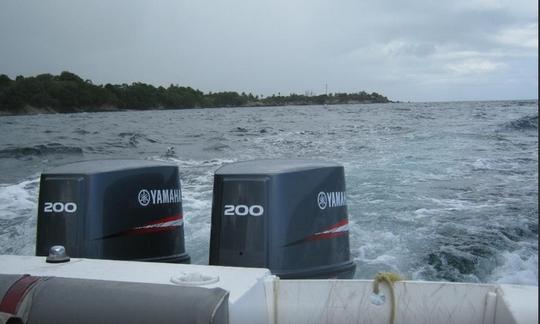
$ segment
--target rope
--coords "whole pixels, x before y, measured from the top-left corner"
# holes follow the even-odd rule
[[[379,285],[382,281],[387,284],[389,288],[391,296],[391,309],[390,324],[394,323],[396,315],[396,303],[394,289],[394,282],[402,280],[399,274],[391,272],[380,272],[375,275],[373,286],[373,293],[379,294]]]

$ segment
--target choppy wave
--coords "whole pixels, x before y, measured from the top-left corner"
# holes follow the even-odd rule
[[[155,140],[142,133],[136,132],[122,132],[117,135],[122,138],[127,138],[128,142],[129,145],[135,147],[142,141],[145,141],[151,143],[157,143],[157,140]]]
[[[37,209],[37,198],[39,178],[27,180],[12,185],[0,184],[0,253],[9,254],[31,255],[34,253],[35,241],[35,233]]]
[[[204,150],[209,151],[221,151],[232,148],[229,145],[219,142],[205,147]]]
[[[520,118],[503,124],[503,129],[508,130],[522,131],[531,130],[537,130],[538,128],[538,115],[534,116],[525,116]]]
[[[506,284],[538,285],[538,254],[531,254],[528,249],[522,249],[524,250],[514,252],[506,251],[502,253],[500,265],[497,266],[493,271],[489,280],[490,282],[494,282]]]
[[[68,146],[57,143],[49,143],[45,144],[31,146],[27,147],[12,147],[0,150],[0,158],[21,158],[33,156],[40,156],[49,155],[60,154],[69,155],[67,154],[76,155],[83,155],[83,149],[79,147]]]

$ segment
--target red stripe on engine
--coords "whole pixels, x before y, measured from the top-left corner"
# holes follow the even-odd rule
[[[183,217],[180,213],[172,216],[163,218],[152,222],[150,222],[144,225],[127,230],[124,234],[131,235],[140,235],[154,233],[174,231],[178,227],[182,225]],[[172,223],[169,225],[166,223]]]
[[[342,232],[324,233],[319,234],[315,234],[311,236],[306,239],[308,241],[320,240],[325,239],[329,239],[345,235],[347,233],[344,231]]]
[[[343,236],[348,234],[349,229],[348,228],[348,220],[349,219],[345,218],[334,224],[325,228],[319,232],[316,233],[299,240],[291,242],[284,246],[291,246],[305,242],[322,240],[326,239],[330,239]]]
[[[179,227],[183,225],[183,215],[179,213],[175,215],[162,218],[145,224],[141,226],[139,226],[120,232],[102,237],[101,239],[106,239],[120,236],[129,235],[141,235],[155,233],[166,232],[170,232],[175,230]]]
[[[172,221],[178,220],[182,220],[183,218],[182,214],[177,214],[175,215],[159,219],[148,223],[142,226],[144,226],[153,225],[167,222]]]
[[[335,231],[335,230],[348,225],[348,219],[343,219],[337,223],[325,228],[325,229],[310,236],[305,239],[307,241],[312,241],[325,239],[329,239],[339,237],[347,234],[348,230],[349,229],[344,229],[339,231]]]
[[[129,235],[141,235],[155,233],[165,232],[169,232],[175,230],[177,226],[168,226],[166,227],[145,228],[142,228],[132,229],[125,232],[122,234]]]
[[[0,312],[15,314],[17,313],[17,309],[20,304],[30,289],[40,278],[32,276],[26,274],[21,278],[11,285],[0,303]]]
[[[340,227],[348,224],[348,219],[344,219],[335,224],[330,226],[330,227],[325,228],[323,231],[325,231]]]

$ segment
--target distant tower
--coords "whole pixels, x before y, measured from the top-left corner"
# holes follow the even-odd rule
[[[324,107],[327,107],[328,95],[328,86],[326,82],[325,84],[325,94],[324,103]]]

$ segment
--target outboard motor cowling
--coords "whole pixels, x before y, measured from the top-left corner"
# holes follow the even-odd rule
[[[185,251],[181,190],[178,169],[176,165],[161,162],[138,160],[99,160],[74,163],[55,168],[41,175],[38,212],[36,255],[47,256],[51,246],[63,245],[70,257],[169,262],[189,262],[189,256]]]
[[[214,265],[270,268],[272,272],[282,278],[353,278],[356,265],[350,260],[348,220],[343,166],[334,163],[304,160],[255,160],[225,165],[216,171],[214,181],[210,251],[210,264]]]

